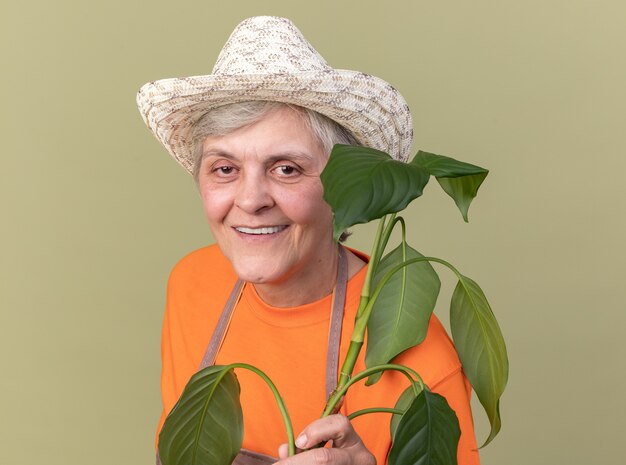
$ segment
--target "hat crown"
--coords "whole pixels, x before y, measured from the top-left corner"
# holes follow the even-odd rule
[[[222,49],[213,70],[213,74],[217,75],[284,74],[292,74],[332,69],[323,58],[304,37],[298,28],[289,20],[285,18],[266,16],[260,16],[246,19],[237,26]]]

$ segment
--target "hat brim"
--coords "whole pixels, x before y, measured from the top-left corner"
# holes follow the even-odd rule
[[[208,111],[221,106],[242,101],[265,100],[298,105],[323,114],[351,131],[361,144],[386,152],[398,160],[407,161],[410,152],[412,140],[412,122],[408,106],[401,95],[391,85],[379,78],[355,71],[329,69],[329,70],[292,74],[226,75],[212,75],[167,79],[147,83],[138,92],[137,103],[143,118],[150,129],[171,154],[187,171],[192,172],[194,152],[192,136],[195,123]]]

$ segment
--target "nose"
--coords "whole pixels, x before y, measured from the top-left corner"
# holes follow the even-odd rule
[[[258,213],[266,209],[271,208],[274,204],[274,200],[271,194],[270,189],[269,182],[262,173],[255,173],[247,172],[242,175],[240,179],[236,194],[235,205],[247,213],[251,214]]]

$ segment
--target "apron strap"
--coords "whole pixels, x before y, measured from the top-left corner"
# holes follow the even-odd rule
[[[200,370],[213,365],[220,347],[224,339],[233,312],[240,298],[245,282],[239,279],[235,284],[227,301],[208,345],[199,369]]]
[[[326,374],[326,400],[329,398],[337,386],[337,377],[339,366],[339,353],[347,286],[348,276],[348,266],[346,254],[344,247],[339,246],[339,255],[337,279],[333,295],[331,317],[328,342]]]

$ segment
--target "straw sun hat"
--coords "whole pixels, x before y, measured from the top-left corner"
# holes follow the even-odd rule
[[[351,131],[363,145],[385,151],[395,158],[404,161],[408,158],[412,140],[412,120],[406,101],[390,84],[378,78],[356,71],[332,69],[290,20],[284,18],[263,16],[246,19],[237,26],[224,46],[210,75],[165,79],[147,83],[138,91],[137,102],[141,115],[149,128],[177,161],[191,173],[193,166],[193,145],[192,134],[195,123],[209,110],[231,103],[254,100],[275,101],[298,105],[323,114]]]

